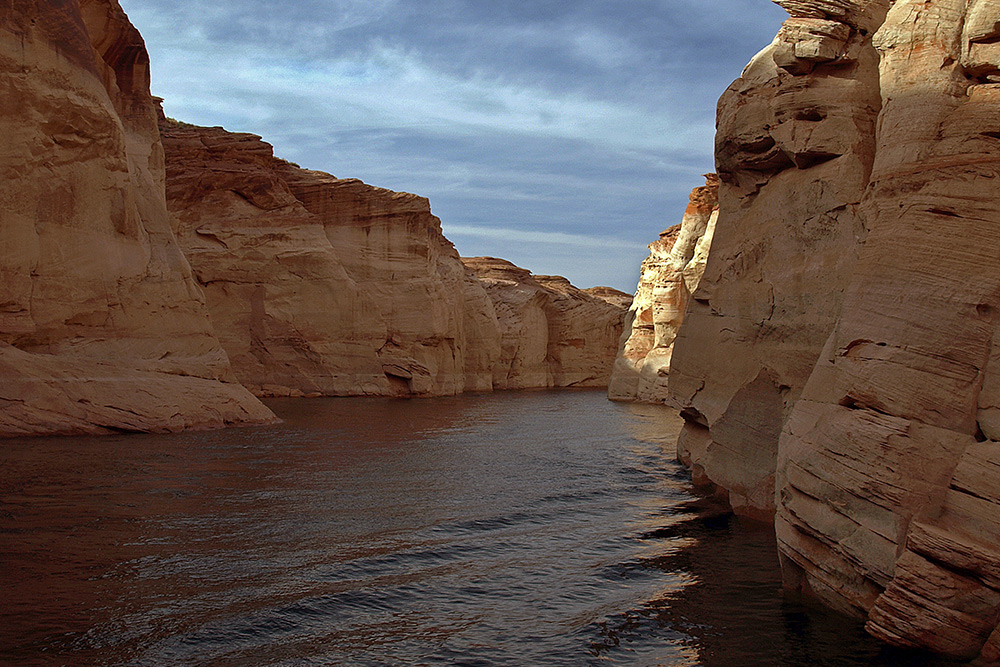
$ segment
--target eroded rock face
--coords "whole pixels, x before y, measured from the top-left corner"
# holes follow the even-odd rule
[[[600,296],[578,289],[563,277],[535,275],[502,259],[478,257],[461,260],[484,285],[494,307],[502,335],[500,356],[494,367],[492,384],[495,389],[512,389],[550,387],[607,387],[624,321],[628,295],[606,288],[597,288]]]
[[[722,179],[719,219],[708,263],[675,346],[669,382],[688,422],[677,449],[692,466],[697,481],[716,485],[739,512],[775,521],[786,587],[865,620],[870,633],[887,641],[995,664],[1000,660],[1000,397],[996,337],[1000,322],[1000,188],[1000,4],[994,0],[897,0],[893,3],[838,0],[781,0],[792,15],[772,45],[759,54],[721,100],[716,158]]]
[[[717,220],[719,180],[715,174],[706,175],[706,185],[693,190],[681,224],[662,232],[658,240],[649,245],[650,255],[642,264],[639,283],[630,310],[609,386],[609,399],[656,403],[670,403],[667,381],[673,346],[692,294],[696,289],[704,271]]]
[[[178,237],[206,294],[212,317],[239,379],[258,395],[444,395],[492,388],[493,366],[500,354],[500,332],[490,299],[478,281],[467,272],[424,197],[375,188],[355,179],[338,179],[326,173],[301,169],[273,156],[272,147],[255,135],[228,132],[222,129],[185,126],[164,119],[161,124],[168,160],[168,200]]]
[[[162,118],[161,129],[167,154],[167,194],[176,234],[205,292],[213,320],[239,379],[258,395],[448,395],[466,391],[563,386],[605,386],[622,320],[629,296],[605,287],[586,294],[559,277],[535,276],[502,260],[460,260],[424,197],[372,187],[354,179],[339,179],[322,172],[306,170],[274,157],[271,146],[255,135],[185,125]]]
[[[850,281],[836,325],[807,386],[786,423],[779,446],[777,530],[788,584],[836,607],[867,618],[869,632],[888,641],[991,662],[1000,658],[1000,548],[1000,431],[997,427],[997,336],[1000,307],[1000,138],[1000,3],[981,0],[896,1],[874,41],[881,54],[881,90],[884,103],[877,140],[877,154],[865,206],[871,230]]]
[[[204,301],[170,229],[163,192],[164,164],[148,82],[148,58],[141,38],[115,0],[16,0],[6,3],[0,23],[0,171],[0,436],[127,430],[158,431],[271,421],[274,415],[236,382],[210,323]]]
[[[875,156],[874,128],[880,105],[877,54],[870,40],[877,2],[781,2],[792,14],[771,45],[758,54],[719,100],[716,157],[720,179],[719,216],[707,263],[674,344],[668,382],[672,399],[681,406],[686,423],[678,448],[681,459],[693,467],[697,481],[716,484],[739,513],[769,520],[774,511],[774,480],[778,436],[788,414],[799,396],[836,319],[851,270],[868,229],[860,207]]]
[[[633,296],[611,287],[603,286],[582,289],[585,293],[605,301],[615,306],[624,310],[628,310],[631,306],[633,301]]]

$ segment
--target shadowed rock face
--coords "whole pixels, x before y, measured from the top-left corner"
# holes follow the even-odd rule
[[[786,587],[867,621],[868,631],[886,641],[994,663],[1000,661],[1000,397],[996,337],[1000,307],[1000,138],[1000,4],[994,0],[897,0],[893,3],[838,0],[779,1],[792,15],[772,45],[760,53],[720,101],[717,164],[721,178],[719,218],[708,263],[675,345],[668,383],[688,422],[677,447],[699,482],[714,484],[739,512],[775,522]]]
[[[706,185],[694,189],[681,223],[662,232],[658,240],[649,245],[650,255],[642,264],[640,279],[630,311],[609,386],[609,397],[613,400],[631,400],[650,403],[670,403],[667,381],[673,346],[692,294],[696,289],[704,271],[717,220],[719,180],[714,173],[706,176]]]
[[[535,275],[505,260],[487,257],[475,257],[462,260],[484,286],[492,302],[501,331],[501,351],[493,371],[493,387],[497,389],[513,389],[537,387],[607,387],[626,313],[625,303],[629,296],[610,288],[595,288],[599,295],[575,288],[563,277]]]
[[[894,4],[874,41],[881,54],[881,90],[884,103],[877,139],[877,154],[865,205],[871,230],[847,289],[839,318],[806,389],[785,426],[779,447],[777,527],[788,583],[835,606],[868,617],[868,631],[891,642],[992,661],[1000,657],[997,623],[1000,607],[1000,442],[996,336],[1000,303],[1000,152],[1000,79],[994,79],[1000,69],[1000,2],[945,0],[922,2],[901,0]]]
[[[875,155],[874,128],[880,106],[877,55],[871,41],[870,12],[855,12],[854,3],[785,3],[792,14],[773,43],[758,54],[719,100],[716,156],[719,175],[719,214],[708,260],[674,344],[669,377],[670,393],[687,420],[679,445],[679,456],[695,469],[698,482],[716,483],[739,512],[768,520],[774,511],[774,476],[778,435],[789,411],[802,390],[838,314],[845,287],[867,228],[860,206]]]
[[[0,34],[0,137],[0,353],[0,435],[55,433],[96,433],[118,430],[158,431],[269,421],[274,416],[236,382],[210,324],[203,297],[170,230],[163,192],[164,164],[148,82],[148,58],[142,40],[115,0],[14,1],[5,4]]]

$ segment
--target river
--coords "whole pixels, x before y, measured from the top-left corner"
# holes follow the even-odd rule
[[[270,400],[269,404],[285,421],[278,426],[180,434],[10,440],[0,443],[0,664],[24,666],[491,665],[640,665],[736,667],[929,666],[947,664],[928,656],[886,649],[865,635],[858,623],[782,600],[773,533],[767,527],[729,517],[691,488],[689,477],[670,455],[681,421],[667,408],[610,403],[600,391],[504,392],[421,400],[351,399]]]

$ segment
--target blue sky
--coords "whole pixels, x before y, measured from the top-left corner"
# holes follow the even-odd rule
[[[120,0],[143,35],[152,58],[152,92],[163,97],[167,115],[189,122],[257,133],[275,146],[275,154],[310,168],[428,197],[448,236],[464,256],[491,255],[506,258],[537,273],[560,273],[582,288],[602,284],[633,292],[647,244],[681,217],[690,190],[711,167],[716,100],[752,56],[771,41],[786,13],[766,0],[390,0],[204,1]]]

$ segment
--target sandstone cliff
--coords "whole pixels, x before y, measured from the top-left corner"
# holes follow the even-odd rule
[[[775,521],[786,587],[867,620],[869,632],[890,642],[991,662],[1000,660],[1000,440],[996,334],[1000,309],[1000,260],[995,230],[1000,219],[1000,152],[1000,4],[994,0],[778,0],[791,15],[772,44],[758,55],[720,100],[716,152],[721,181],[719,218],[705,272],[675,343],[668,384],[687,422],[677,453],[693,467],[697,481],[716,485],[739,513]]]
[[[0,152],[0,277],[0,436],[48,433],[97,433],[121,430],[159,431],[271,421],[274,417],[239,381],[258,395],[433,395],[493,389],[502,350],[501,322],[482,282],[463,264],[423,198],[299,168],[276,158],[259,137],[159,120],[170,160],[165,164],[155,101],[149,94],[149,63],[143,41],[115,0],[15,1],[4,11],[0,28],[1,147]],[[592,334],[625,309],[610,292],[589,296],[553,278],[544,290],[550,309],[542,332],[522,334],[548,339],[545,376],[500,381],[497,388],[600,383],[598,368],[614,357],[602,342],[589,343]]]
[[[678,446],[681,459],[693,467],[698,481],[710,480],[726,490],[736,510],[765,519],[774,512],[774,481],[778,435],[791,407],[798,398],[838,314],[846,283],[867,229],[859,209],[874,159],[874,126],[880,106],[878,58],[870,38],[877,24],[868,14],[825,12],[819,2],[816,10],[795,8],[772,44],[758,54],[719,100],[715,157],[720,178],[719,217],[707,265],[675,344],[669,379],[670,391],[687,421]],[[848,8],[851,3],[830,3]]]
[[[492,367],[499,354],[500,333],[491,304],[480,284],[466,271],[424,197],[375,188],[353,179],[338,179],[325,173],[301,169],[273,156],[272,147],[255,135],[182,125],[163,119],[161,129],[167,154],[167,195],[177,237],[206,293],[211,316],[240,380],[259,395],[436,395],[491,388]]]
[[[123,430],[157,431],[273,420],[271,413],[235,381],[209,320],[203,298],[170,231],[164,196],[164,165],[148,78],[148,57],[142,40],[115,0],[16,0],[5,4],[0,21],[0,170],[0,436],[52,433],[95,433]]]
[[[626,296],[608,289],[593,297],[573,287],[563,279],[536,276],[503,262],[511,273],[526,277],[510,290],[499,289],[499,283],[464,266],[424,198],[300,168],[273,156],[272,147],[255,135],[184,125],[163,118],[160,125],[167,156],[167,196],[176,234],[205,292],[212,318],[239,380],[259,395],[445,395],[474,390],[605,384],[615,350],[606,344],[607,336],[618,336]]]
[[[501,336],[501,352],[494,367],[492,383],[495,389],[511,389],[549,387],[602,387],[607,386],[626,315],[624,304],[629,298],[626,294],[607,288],[594,288],[596,294],[575,288],[563,277],[535,275],[504,260],[487,257],[463,258],[463,260],[485,286],[499,321]]]
[[[847,288],[840,314],[805,390],[785,425],[779,446],[777,527],[788,583],[834,606],[867,617],[870,632],[891,642],[994,662],[1000,658],[1000,430],[997,422],[1000,309],[1000,150],[1000,3],[986,0],[895,1],[874,41],[881,54],[880,79],[883,104],[876,140],[876,157],[865,204],[869,234]]]
[[[667,382],[673,346],[692,294],[696,289],[704,271],[717,220],[719,180],[715,174],[706,175],[706,185],[693,190],[681,224],[662,232],[658,240],[649,245],[650,255],[642,264],[639,283],[630,310],[609,386],[609,397],[613,400],[632,400],[651,403],[671,403]]]

